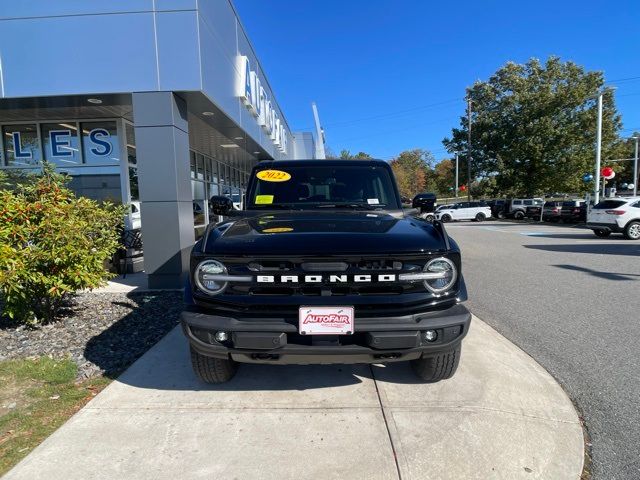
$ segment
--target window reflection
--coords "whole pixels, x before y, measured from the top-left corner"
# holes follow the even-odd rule
[[[81,163],[78,133],[78,126],[74,123],[58,123],[52,124],[41,124],[41,132],[44,149],[45,160],[54,164],[61,166],[77,165]]]
[[[40,143],[36,124],[22,124],[20,125],[5,125],[2,130],[4,139],[6,164],[9,166],[16,166],[21,167],[36,166],[40,164],[42,160]]]
[[[119,141],[117,133],[116,121],[103,121],[101,122],[83,122],[81,125],[84,162],[89,165],[111,165],[119,163]]]

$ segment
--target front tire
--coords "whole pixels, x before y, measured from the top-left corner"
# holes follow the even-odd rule
[[[624,233],[625,238],[629,240],[636,240],[640,239],[640,222],[636,221],[631,221],[633,222],[629,222],[625,228]]]
[[[431,356],[419,358],[411,361],[411,368],[418,377],[425,382],[432,383],[451,378],[455,373],[459,365],[461,353],[461,346],[459,345],[454,349]]]
[[[606,238],[610,236],[611,232],[612,231],[606,230],[593,230],[594,234],[598,237],[602,238]]]
[[[486,218],[486,216],[482,213],[478,213],[475,218],[476,221],[479,222],[483,222]]]
[[[521,220],[525,217],[524,212],[520,211],[516,211],[514,214],[514,219],[517,220]]]
[[[450,222],[452,218],[451,217],[450,215],[446,214],[441,216],[441,221],[444,223]]]
[[[223,359],[204,356],[197,352],[191,347],[190,350],[191,361],[194,372],[201,381],[211,384],[218,384],[226,382],[232,379],[236,374],[238,367],[237,362],[229,359]]]

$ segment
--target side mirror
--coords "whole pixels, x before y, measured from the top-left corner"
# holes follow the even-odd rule
[[[226,216],[233,211],[233,203],[231,199],[225,196],[212,196],[209,201],[209,205],[210,209],[213,213],[217,215]]]

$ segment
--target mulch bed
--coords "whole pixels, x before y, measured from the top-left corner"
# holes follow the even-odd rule
[[[84,293],[74,297],[61,319],[54,323],[35,328],[11,325],[6,319],[0,319],[0,360],[41,356],[46,355],[54,358],[69,357],[78,365],[78,380],[101,375],[115,377],[130,365],[178,324],[180,313],[183,307],[183,294],[179,292],[162,291],[141,293]]]

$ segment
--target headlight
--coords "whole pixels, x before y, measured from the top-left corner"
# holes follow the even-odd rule
[[[197,286],[200,290],[208,294],[213,295],[221,293],[226,288],[227,284],[225,277],[227,277],[227,269],[221,262],[214,260],[205,260],[196,267],[194,275],[194,279]]]
[[[424,282],[426,288],[433,293],[437,294],[445,292],[453,286],[457,279],[457,270],[454,263],[450,260],[444,257],[439,257],[428,262],[422,270],[426,273],[431,273],[437,275],[438,278],[425,279]]]

